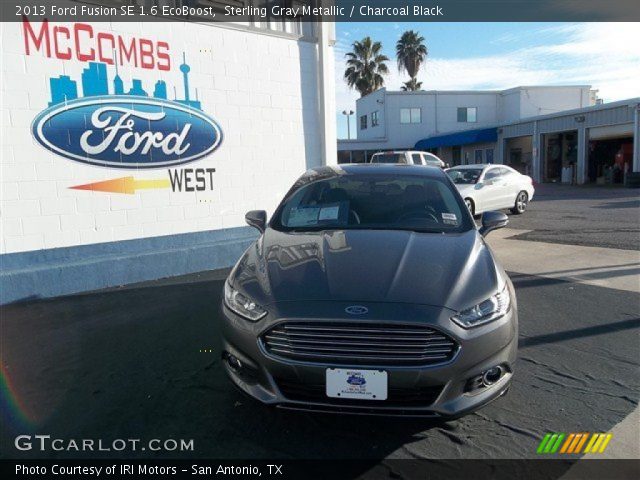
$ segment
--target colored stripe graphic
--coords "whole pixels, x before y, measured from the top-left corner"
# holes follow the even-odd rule
[[[551,453],[551,449],[555,442],[557,438],[558,434],[553,433],[551,437],[544,450],[544,453]]]
[[[606,449],[612,437],[611,433],[590,433],[585,432],[581,433],[547,433],[541,441],[537,449],[537,454],[553,454],[557,453],[562,454],[597,453],[603,453]]]
[[[129,194],[134,194],[136,190],[149,189],[157,189],[170,188],[171,184],[169,179],[156,179],[136,180],[134,177],[130,176],[121,178],[68,187],[72,189]]]
[[[587,453],[589,453],[591,449],[591,448],[597,439],[599,435],[599,434],[594,433],[588,443],[586,447],[584,452]]]
[[[580,453],[581,450],[589,435],[588,433],[584,433],[583,435],[582,433],[582,437],[577,446],[574,453]]]
[[[597,453],[599,448],[602,441],[606,435],[604,434],[599,434],[599,435],[593,446],[592,445],[591,453]]]
[[[538,447],[537,452],[539,454],[543,453],[545,447],[549,440],[551,436],[551,434],[549,433],[545,435],[545,436],[541,442]]]
[[[612,434],[607,434],[602,444],[598,453],[603,453],[608,445],[612,437]]]
[[[564,433],[560,433],[555,443],[552,448],[551,447],[550,453],[556,453],[561,444],[562,440],[565,438],[565,434]]]
[[[571,433],[567,438],[560,452],[564,454],[568,449],[568,448],[572,442],[575,437],[575,433]]]
[[[569,448],[567,453],[572,454],[570,453],[574,453],[578,443],[581,439],[582,438],[582,434],[576,434],[576,435],[570,447]]]

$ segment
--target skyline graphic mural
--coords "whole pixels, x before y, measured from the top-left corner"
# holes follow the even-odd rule
[[[88,67],[83,69],[81,76],[82,91],[83,95],[79,98],[77,82],[67,75],[62,75],[50,78],[50,86],[51,100],[48,106],[53,106],[83,97],[116,95],[121,96],[138,96],[145,97],[149,96],[140,79],[132,78],[130,90],[126,91],[123,80],[119,75],[118,66],[115,62],[115,75],[112,82],[113,86],[113,93],[109,93],[109,82],[106,62],[89,62]],[[190,98],[189,79],[190,66],[186,62],[186,57],[183,51],[183,62],[179,68],[182,73],[183,80],[184,98],[179,100],[174,88],[174,102],[201,110],[201,103],[197,97],[197,88],[195,100]],[[162,80],[157,80],[153,89],[153,97],[168,100],[166,82]]]

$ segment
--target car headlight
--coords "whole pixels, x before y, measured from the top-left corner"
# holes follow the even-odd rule
[[[257,321],[264,317],[268,313],[265,309],[255,303],[253,300],[239,292],[230,286],[229,282],[227,280],[224,287],[224,297],[225,305],[231,310],[237,314],[251,321]]]
[[[506,284],[503,290],[482,302],[470,308],[464,310],[451,317],[452,320],[463,328],[470,328],[485,324],[498,319],[506,314],[510,306],[510,293]]]

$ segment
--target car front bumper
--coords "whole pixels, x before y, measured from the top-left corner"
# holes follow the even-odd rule
[[[257,322],[249,322],[222,305],[223,364],[231,380],[240,390],[263,403],[289,409],[327,412],[455,418],[474,411],[504,394],[510,385],[517,351],[517,311],[515,300],[508,313],[494,322],[468,330],[460,328],[450,320],[451,310],[427,306],[395,305],[378,304],[374,310],[378,318],[368,318],[369,321],[393,321],[425,323],[424,318],[430,318],[428,325],[448,335],[458,343],[458,350],[452,359],[444,363],[425,366],[370,366],[306,362],[276,357],[267,352],[260,340],[261,335],[277,323],[289,320],[319,319],[336,321],[336,312],[343,312],[346,305],[323,302],[290,303],[278,307],[277,315],[271,314]],[[349,400],[326,397],[325,390],[326,369],[330,367],[385,370],[388,375],[389,400]],[[505,372],[496,383],[469,391],[469,382],[494,366],[501,366]],[[394,402],[390,392],[412,392],[411,401]],[[240,361],[240,368],[227,360],[231,355]]]

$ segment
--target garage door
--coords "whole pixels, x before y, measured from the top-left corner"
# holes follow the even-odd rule
[[[616,125],[612,126],[594,127],[589,129],[589,139],[592,140],[606,139],[633,136],[633,124],[629,123],[629,124]]]

